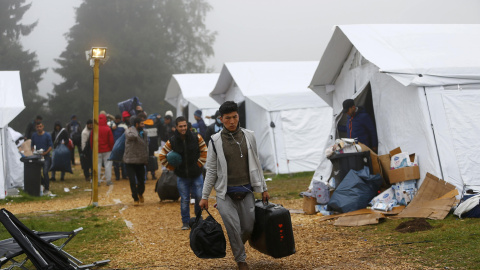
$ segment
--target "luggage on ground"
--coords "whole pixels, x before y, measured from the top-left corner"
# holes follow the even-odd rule
[[[155,156],[149,156],[148,159],[147,171],[154,171],[158,170],[158,164],[157,157]]]
[[[155,191],[156,192],[157,192],[159,197],[161,201],[166,200],[178,200],[180,196],[178,191],[177,182],[177,176],[175,175],[173,171],[165,170],[163,170],[161,175],[159,179],[156,184]]]
[[[68,172],[73,174],[73,172],[71,166],[71,153],[67,146],[64,144],[60,144],[58,147],[53,150],[52,161],[51,167],[50,167],[49,171],[59,171]]]
[[[261,200],[256,200],[255,205],[255,225],[249,242],[252,247],[261,252],[275,258],[279,258],[291,255],[295,253],[295,244],[290,214],[288,210],[281,205],[267,202],[265,205]]]
[[[206,259],[217,258],[222,258],[226,256],[226,240],[221,225],[213,218],[209,212],[205,209],[209,215],[204,221],[201,217],[202,211],[201,209],[197,214],[195,220],[191,226],[190,239],[190,247],[197,257]]]
[[[380,174],[374,175],[370,175],[370,170],[366,165],[363,169],[358,171],[352,170],[348,173],[340,184],[333,193],[328,204],[329,210],[333,210],[339,212],[344,213],[366,208],[371,200],[377,195],[382,183],[382,179]]]

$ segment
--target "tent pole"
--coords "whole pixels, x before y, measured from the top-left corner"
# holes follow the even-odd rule
[[[440,172],[442,176],[442,179],[446,180],[445,179],[443,174],[443,170],[440,158],[437,142],[435,134],[435,132],[431,116],[431,112],[429,106],[428,98],[427,97],[426,90],[425,86],[423,87],[425,99],[426,100],[427,108],[429,115],[430,123],[434,139],[435,147],[440,169]]]

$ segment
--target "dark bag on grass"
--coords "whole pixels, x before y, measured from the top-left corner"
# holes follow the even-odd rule
[[[108,160],[115,161],[119,161],[119,162],[123,161],[123,158],[125,150],[125,133],[124,133],[115,141],[111,154]]]
[[[202,209],[197,213],[196,218],[191,227],[190,238],[190,247],[197,257],[205,259],[222,258],[226,256],[226,240],[223,231],[222,226],[213,218],[209,212],[205,209],[209,216],[205,219],[201,219]]]
[[[52,160],[52,164],[49,171],[59,171],[68,172],[73,174],[73,172],[71,166],[71,153],[67,146],[64,144],[60,144],[58,147],[53,150]]]
[[[356,171],[354,170],[350,170],[343,180],[333,193],[328,204],[329,209],[339,212],[344,213],[366,208],[371,200],[377,195],[382,183],[382,179],[380,175],[371,175],[369,168],[365,166],[364,169]]]
[[[159,197],[161,201],[166,200],[172,200],[177,201],[180,197],[177,185],[177,177],[174,173],[173,171],[165,170],[163,170],[161,175],[159,179],[156,184],[155,191],[156,192],[157,192]]]

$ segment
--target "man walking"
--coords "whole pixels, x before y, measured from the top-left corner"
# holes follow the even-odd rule
[[[51,158],[50,153],[52,149],[53,144],[51,136],[49,133],[44,131],[44,126],[42,122],[36,122],[36,133],[33,133],[31,139],[31,150],[34,151],[34,150],[38,151],[41,149],[43,149],[42,155],[44,158],[43,175],[42,184],[44,188],[44,195],[50,195],[49,186],[49,179],[48,172],[51,166]]]
[[[66,128],[70,138],[72,141],[74,146],[72,150],[71,151],[71,159],[72,165],[75,165],[75,154],[74,156],[76,146],[79,153],[81,152],[81,132],[82,132],[80,123],[77,120],[76,114],[71,116],[71,121],[67,124]]]
[[[108,187],[113,184],[111,180],[112,175],[111,170],[112,172],[112,161],[108,160],[109,157],[113,148],[114,142],[113,136],[112,132],[110,128],[107,124],[107,118],[105,114],[99,114],[98,143],[98,182],[100,185],[100,181],[102,164],[102,161],[105,167],[105,176]],[[93,135],[90,138],[90,143],[93,148]]]
[[[116,115],[115,118],[115,124],[116,128],[112,131],[114,139],[114,143],[123,135],[128,128],[126,124],[122,122],[122,118],[120,115]],[[127,179],[127,177],[126,168],[124,163],[120,161],[114,161],[113,163],[115,176],[116,180],[120,180],[120,176],[123,178],[121,179]],[[121,171],[121,175],[120,175],[120,171]]]
[[[209,143],[212,135],[217,133],[223,129],[223,124],[221,121],[220,114],[221,113],[217,110],[212,118],[215,122],[208,126],[207,125],[206,135],[204,138],[205,141],[208,146]]]
[[[188,128],[187,119],[180,115],[175,121],[176,125],[175,135],[168,140],[162,149],[159,156],[160,161],[168,170],[173,170],[177,178],[177,184],[181,199],[181,210],[182,230],[189,230],[190,210],[189,204],[190,200],[190,192],[195,200],[195,212],[200,211],[199,203],[203,186],[203,177],[202,172],[207,156],[207,147],[202,137],[198,135],[195,136]],[[167,154],[174,151],[180,155],[182,161],[180,165],[176,167],[171,166],[167,160]]]
[[[81,151],[82,149],[80,156],[81,163],[84,174],[85,180],[89,182],[90,180],[91,182],[92,164],[92,153],[90,145],[90,140],[91,134],[93,127],[93,120],[89,119],[86,124],[86,125],[81,134]]]
[[[221,132],[214,134],[210,143],[207,160],[207,170],[200,207],[208,210],[208,199],[213,187],[216,191],[217,207],[225,226],[235,260],[240,269],[248,269],[244,244],[249,239],[254,227],[255,217],[255,204],[253,192],[261,192],[264,203],[269,197],[261,165],[258,156],[256,142],[253,132],[239,127],[238,105],[232,101],[227,101],[220,106],[219,110],[224,128]]]
[[[133,119],[131,128],[130,126],[125,133],[125,150],[123,160],[127,169],[128,179],[129,177],[131,191],[134,202],[134,206],[138,206],[140,203],[144,203],[144,199],[143,194],[145,190],[145,166],[148,162],[148,140],[147,136],[143,130],[145,118],[138,116]]]
[[[192,126],[197,129],[197,132],[203,137],[201,138],[205,138],[207,126],[202,118],[202,111],[200,110],[196,110],[194,113],[194,117],[197,122],[198,123],[194,123]]]
[[[356,107],[353,99],[348,99],[343,102],[343,108],[342,113],[347,114],[347,123],[345,128],[339,128],[339,130],[347,131],[347,138],[357,138],[359,143],[360,142],[371,148],[375,152],[377,152],[378,142],[376,129],[375,125],[370,116],[364,109],[363,107]]]
[[[37,115],[35,119],[32,121],[28,123],[25,133],[25,140],[31,139],[33,134],[36,132],[36,125],[37,123],[41,123],[43,119],[41,115]]]

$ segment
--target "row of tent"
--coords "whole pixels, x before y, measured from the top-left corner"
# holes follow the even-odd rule
[[[341,112],[344,99],[353,98],[358,106],[364,106],[375,121],[379,140],[378,154],[382,155],[399,146],[405,151],[418,155],[422,181],[428,171],[454,185],[461,192],[468,188],[480,192],[480,80],[480,25],[345,25],[336,26],[320,62],[247,62],[225,63],[220,74],[185,74],[173,75],[166,94],[165,100],[177,108],[177,115],[188,115],[188,119],[193,122],[193,111],[199,109],[209,116],[226,100],[232,100],[240,104],[241,126],[254,130],[263,168],[276,173],[290,173],[316,170],[312,180],[325,181],[329,179],[332,168],[331,162],[325,157],[324,150],[340,136],[336,126],[346,120]]]
[[[194,123],[193,112],[199,108],[205,115],[213,115],[223,101],[232,100],[240,104],[241,125],[255,132],[263,169],[278,173],[291,173],[305,171],[316,171],[312,180],[327,181],[333,167],[323,152],[340,135],[337,131],[337,125],[346,119],[341,113],[343,99],[354,98],[357,105],[365,106],[375,121],[378,135],[378,154],[382,155],[399,146],[406,152],[417,153],[422,181],[428,171],[454,185],[461,192],[468,188],[480,192],[480,79],[480,25],[345,25],[335,27],[333,34],[319,62],[259,62],[225,63],[220,74],[183,74],[173,75],[168,88],[165,100],[177,108],[177,115],[185,115]],[[0,72],[0,198],[4,198],[8,181],[6,125],[24,108],[18,72]]]

